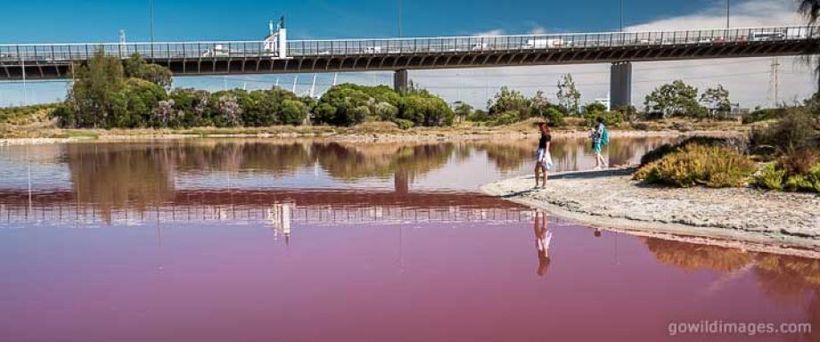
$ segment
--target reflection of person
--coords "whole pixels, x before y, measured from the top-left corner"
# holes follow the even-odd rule
[[[540,137],[535,157],[536,163],[534,171],[535,175],[535,187],[537,188],[539,184],[539,179],[542,179],[542,187],[546,187],[547,175],[547,171],[552,168],[553,165],[551,156],[549,150],[551,139],[550,129],[545,121],[538,124]]]
[[[601,117],[597,117],[595,126],[589,135],[592,139],[592,144],[593,152],[595,155],[596,161],[596,165],[595,169],[599,169],[609,167],[606,161],[602,155],[602,151],[603,147],[607,144],[608,140],[606,129],[603,118]]]
[[[595,236],[596,238],[601,236],[601,232],[600,229],[596,228],[595,227],[593,235]]]
[[[552,234],[547,227],[547,221],[548,219],[546,213],[537,210],[534,216],[534,232],[536,241],[535,242],[539,264],[537,271],[537,275],[541,276],[545,275],[551,261],[549,254],[549,246],[552,238]]]

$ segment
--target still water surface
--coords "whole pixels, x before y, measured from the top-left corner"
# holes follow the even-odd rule
[[[75,144],[0,148],[0,337],[4,341],[488,341],[595,340],[746,340],[746,335],[694,335],[669,337],[669,322],[729,321],[734,322],[820,322],[820,261],[631,236],[594,230],[476,192],[481,184],[531,171],[533,141],[419,144],[346,144],[319,142],[274,143],[250,140],[198,140],[185,142]],[[595,162],[583,140],[566,139],[553,143],[553,158],[560,170],[590,169]],[[644,152],[664,142],[656,138],[613,139],[609,152],[612,165],[635,163]],[[818,333],[807,335],[758,335],[757,340],[803,340],[820,338]]]

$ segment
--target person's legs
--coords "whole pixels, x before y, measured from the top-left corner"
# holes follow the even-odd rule
[[[547,177],[548,179],[548,174],[547,170],[549,170],[545,167],[543,167],[543,176],[542,187],[546,188]]]
[[[602,166],[602,162],[603,158],[601,155],[601,147],[600,143],[594,143],[593,146],[593,151],[595,154],[596,169],[600,169]]]
[[[540,174],[539,172],[541,168],[541,166],[539,162],[536,162],[535,169],[534,167],[535,181],[535,187],[538,187],[539,183]]]

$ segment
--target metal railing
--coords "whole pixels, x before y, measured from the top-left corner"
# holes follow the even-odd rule
[[[786,27],[767,27],[671,31],[540,34],[493,36],[431,37],[411,38],[315,40],[296,40],[287,42],[288,57],[381,55],[439,53],[472,53],[525,51],[540,51],[556,49],[571,49],[629,47],[639,46],[744,44],[750,42],[775,42],[813,40],[820,38],[820,28],[813,26],[790,26]],[[271,43],[262,41],[215,41],[208,42],[107,43],[69,44],[0,44],[0,63],[61,63],[87,59],[101,49],[106,55],[124,58],[136,53],[148,58],[163,59],[277,58]]]

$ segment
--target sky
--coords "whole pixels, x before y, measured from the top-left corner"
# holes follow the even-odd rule
[[[404,36],[426,36],[618,31],[619,27],[619,0],[558,1],[512,0],[500,7],[497,1],[368,0],[360,1],[322,0],[285,1],[237,0],[227,1],[198,0],[154,0],[154,41],[229,40],[256,40],[265,36],[268,20],[286,16],[289,39],[366,38]],[[117,42],[119,30],[124,30],[129,42],[150,40],[150,0],[30,0],[26,1],[4,1],[3,12],[22,15],[4,15],[0,25],[0,43]],[[412,81],[451,101],[465,101],[480,108],[504,84],[530,95],[539,89],[554,97],[556,81],[564,73],[572,73],[585,102],[608,96],[609,64],[491,68],[438,71],[410,71]],[[731,91],[733,101],[744,107],[765,106],[774,104],[771,58],[752,58],[669,62],[641,62],[633,65],[633,103],[640,107],[646,94],[661,84],[681,79],[702,89],[721,84]],[[725,0],[692,0],[686,1],[624,0],[624,28],[629,31],[725,27]],[[237,87],[249,89],[268,88],[275,84],[294,89],[301,94],[322,94],[334,81],[367,84],[392,84],[392,73],[374,72],[370,73],[319,74],[313,87],[314,74],[187,77],[175,79],[175,86],[200,88],[212,90]],[[803,21],[796,13],[796,0],[732,0],[731,25],[737,27],[799,24]],[[795,58],[778,58],[778,102],[790,102],[809,96],[814,90],[811,71]],[[64,98],[67,82],[28,83],[24,86],[19,83],[0,83],[0,106],[53,101]]]

